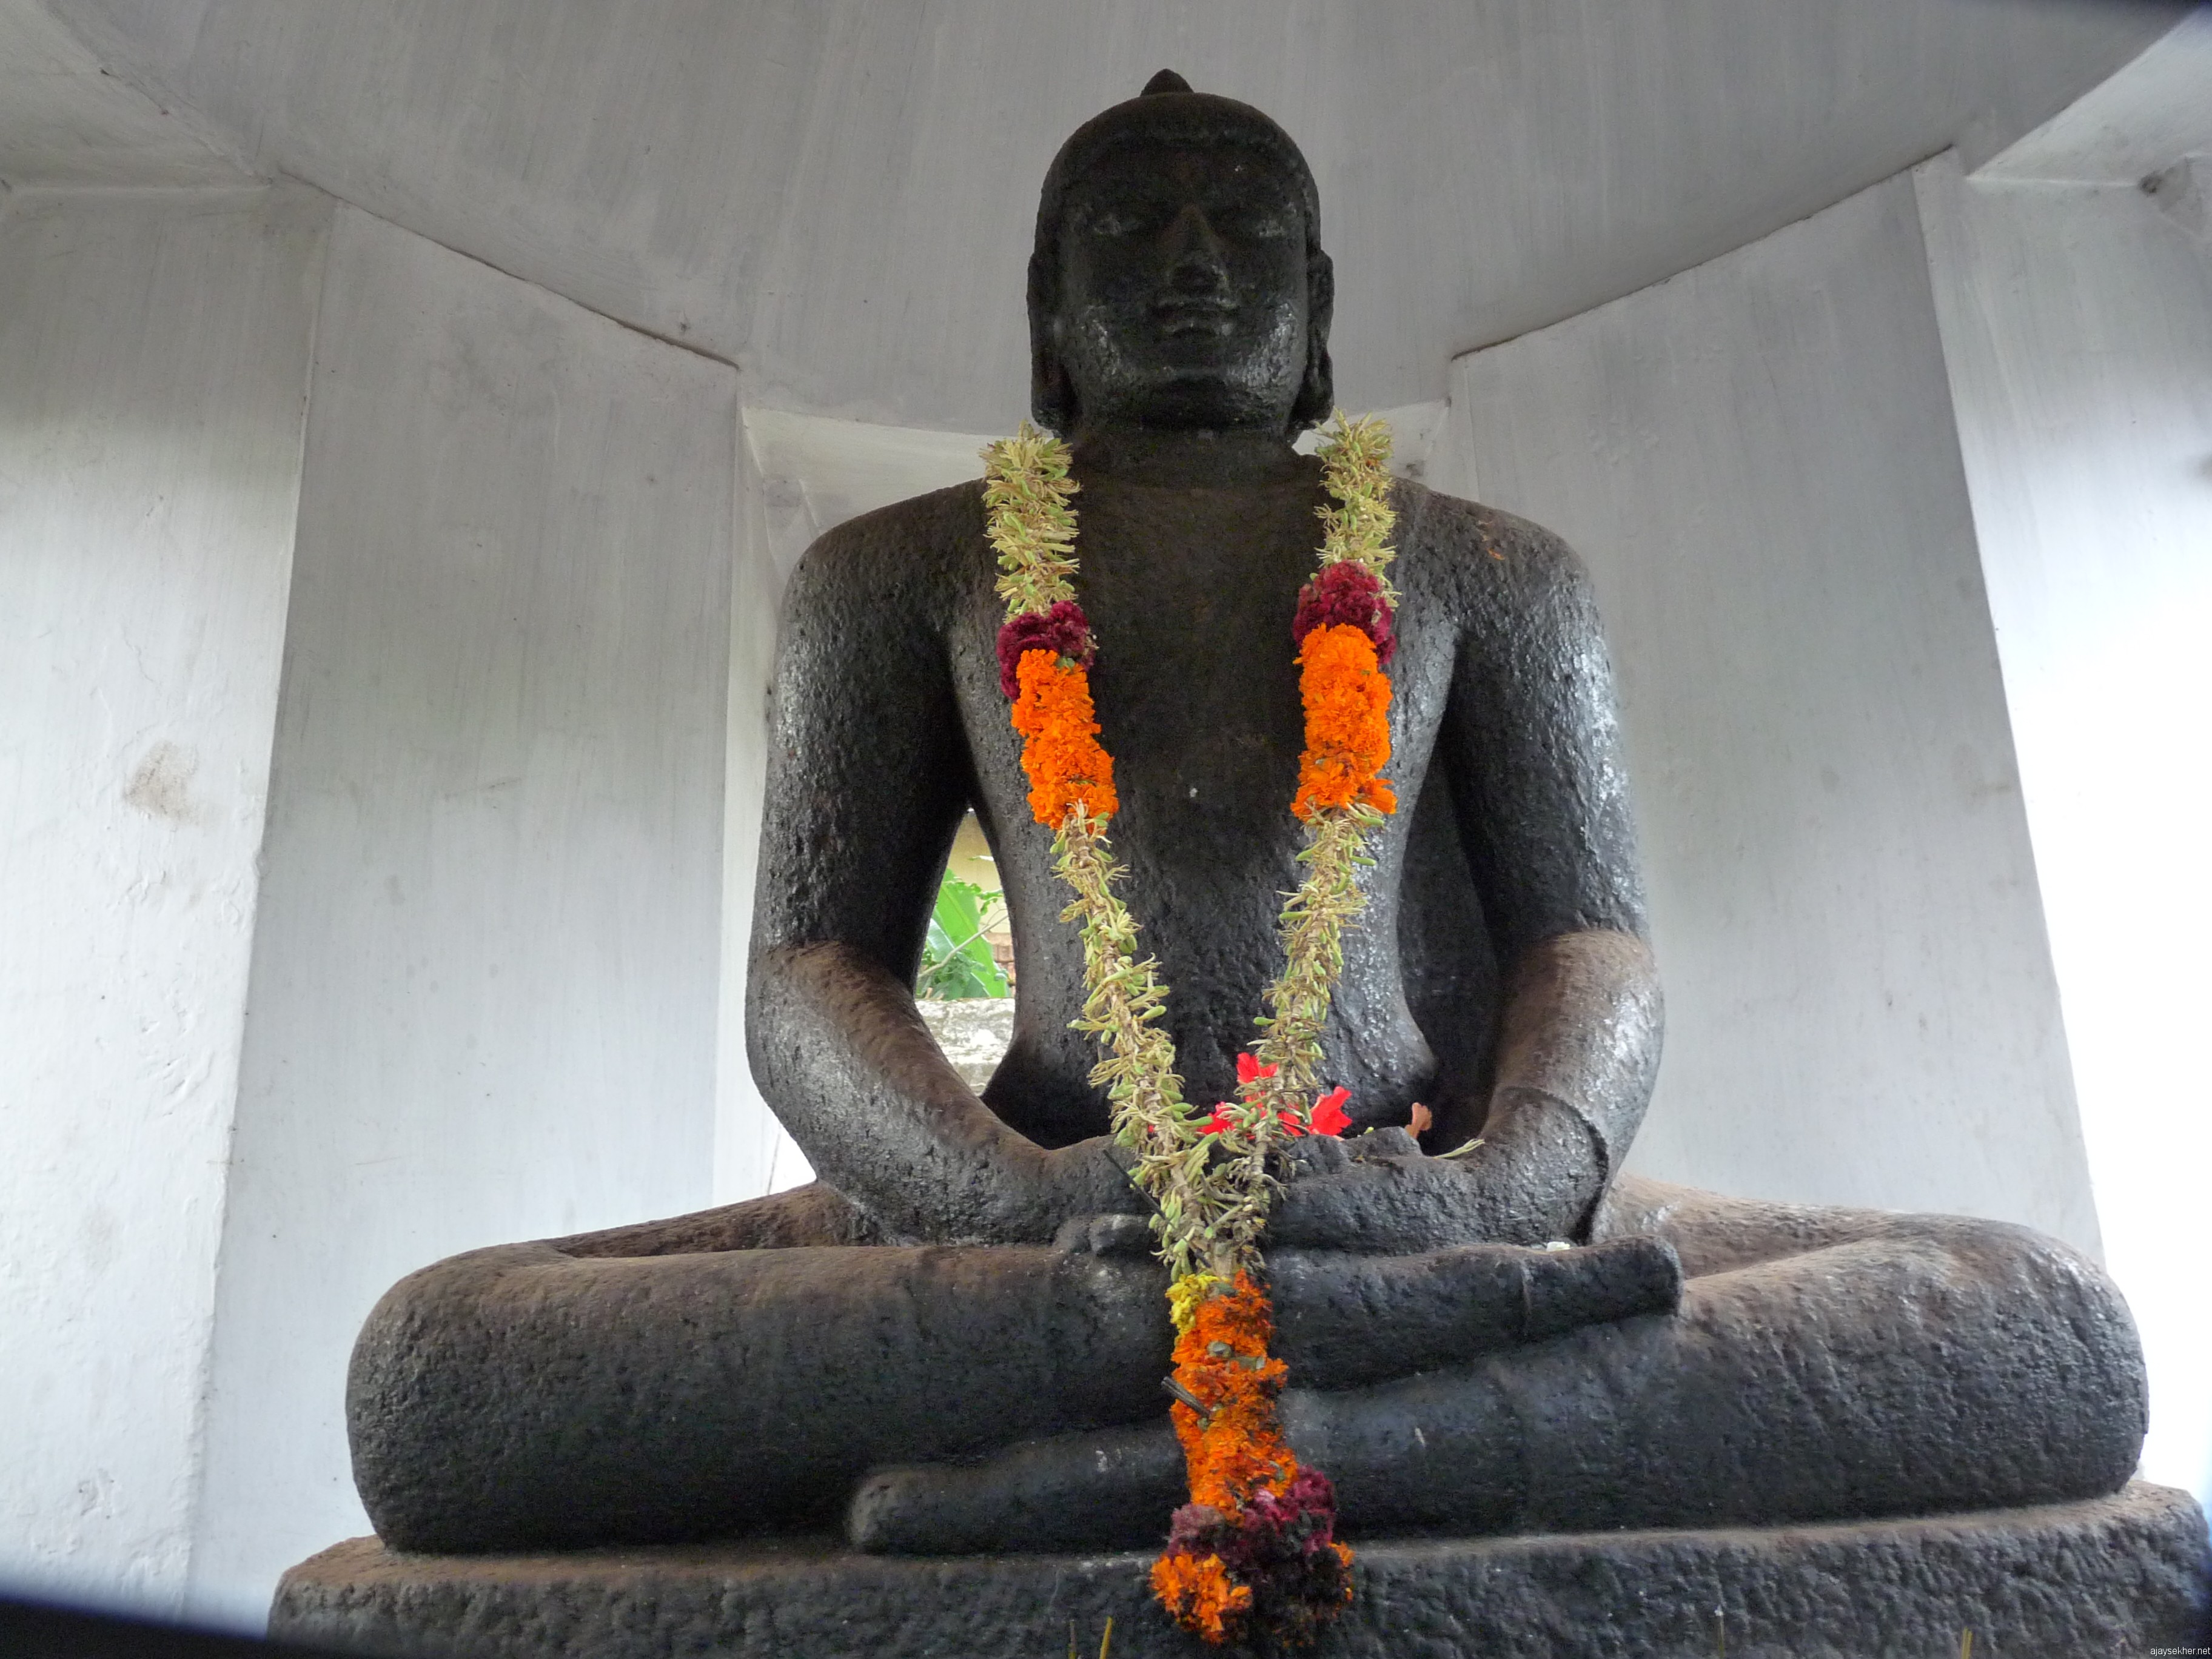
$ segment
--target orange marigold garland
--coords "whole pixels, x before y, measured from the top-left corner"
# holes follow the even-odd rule
[[[1037,821],[1058,826],[1074,808],[1100,818],[1110,817],[1119,805],[1113,786],[1111,758],[1095,738],[1098,731],[1085,667],[1044,649],[1032,648],[1022,653],[1017,672],[1018,693],[1012,723],[1024,739],[1022,763],[1031,784],[1030,804]]]
[[[1192,1500],[1174,1515],[1168,1546],[1151,1572],[1155,1595],[1179,1623],[1219,1644],[1256,1627],[1279,1641],[1303,1642],[1352,1599],[1351,1550],[1334,1539],[1334,1496],[1325,1474],[1300,1466],[1281,1433],[1274,1405],[1286,1368],[1267,1352],[1273,1329],[1271,1304],[1249,1274],[1239,1273],[1229,1285],[1196,1301],[1175,1349],[1177,1401],[1170,1410],[1186,1457]]]
[[[1063,917],[1082,925],[1086,1000],[1075,1026],[1097,1036],[1104,1053],[1091,1075],[1112,1102],[1116,1137],[1137,1154],[1131,1178],[1151,1199],[1176,1329],[1173,1423],[1186,1456],[1193,1500],[1176,1512],[1151,1582],[1176,1622],[1212,1643],[1305,1639],[1352,1599],[1351,1550],[1334,1539],[1334,1493],[1326,1475],[1299,1465],[1282,1434],[1275,1407],[1285,1367],[1268,1355],[1273,1310],[1259,1279],[1259,1242],[1278,1182],[1273,1163],[1290,1138],[1349,1127],[1342,1087],[1319,1094],[1322,1029],[1342,963],[1341,933],[1362,912],[1365,837],[1396,805],[1381,771],[1389,759],[1388,665],[1395,647],[1387,427],[1339,416],[1322,451],[1328,495],[1320,571],[1300,592],[1292,632],[1299,656],[1306,740],[1292,811],[1308,830],[1304,876],[1278,923],[1285,966],[1267,993],[1255,1054],[1239,1055],[1237,1097],[1202,1118],[1183,1100],[1171,1042],[1157,1025],[1166,998],[1153,961],[1136,957],[1136,925],[1114,887],[1121,876],[1104,831],[1118,803],[1088,684],[1096,645],[1073,590],[1075,523],[1066,447],[1028,426],[987,448],[985,500],[1008,619],[997,641],[1001,687],[1011,700],[1034,817],[1055,834],[1056,869],[1074,896]]]
[[[1390,754],[1388,714],[1392,687],[1379,665],[1376,646],[1366,632],[1347,623],[1317,629],[1305,639],[1299,660],[1307,744],[1292,811],[1302,820],[1310,820],[1320,811],[1363,803],[1385,813],[1395,811],[1395,793],[1377,775]]]

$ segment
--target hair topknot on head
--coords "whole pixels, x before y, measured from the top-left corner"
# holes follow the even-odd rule
[[[1133,143],[1241,144],[1256,151],[1280,168],[1302,203],[1309,275],[1309,352],[1305,378],[1290,418],[1292,434],[1326,420],[1334,403],[1333,372],[1326,344],[1334,296],[1331,262],[1319,242],[1319,196],[1310,167],[1294,141],[1279,124],[1252,106],[1216,94],[1197,93],[1173,70],[1162,69],[1148,81],[1138,96],[1109,107],[1077,129],[1054,156],[1043,181],[1028,275],[1028,305],[1031,344],[1033,416],[1041,426],[1066,435],[1079,418],[1075,397],[1051,337],[1050,320],[1060,295],[1059,243],[1069,191],[1087,169],[1113,150]]]

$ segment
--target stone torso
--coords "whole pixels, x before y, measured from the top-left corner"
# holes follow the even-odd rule
[[[1170,988],[1168,1018],[1191,1099],[1203,1104],[1232,1093],[1236,1054],[1253,1042],[1264,988],[1280,963],[1273,936],[1280,896],[1297,885],[1302,831],[1288,809],[1296,784],[1303,725],[1290,626],[1299,586],[1313,574],[1320,535],[1317,467],[1287,483],[1213,489],[1170,489],[1091,477],[1078,497],[1079,593],[1101,645],[1091,678],[1103,742],[1114,757],[1121,808],[1110,827],[1116,853],[1131,872],[1126,896]],[[1083,1081],[1097,1055],[1091,1036],[1065,1029],[1079,1007],[1080,963],[1072,928],[1056,920],[1065,899],[1051,871],[1051,835],[1031,818],[988,648],[1000,607],[984,581],[985,603],[955,623],[963,725],[978,763],[978,808],[999,851],[1015,924],[1021,1002],[1013,1048],[986,1098],[1011,1125],[1049,1145],[1104,1132],[1104,1104]],[[1349,945],[1358,999],[1348,998],[1328,1038],[1330,1072],[1366,1109],[1399,1117],[1433,1080],[1434,1060],[1407,1008],[1393,937],[1401,830],[1386,836],[1365,925]],[[1418,755],[1431,734],[1438,699],[1398,699],[1393,746]],[[1432,629],[1415,649],[1431,655],[1438,637]]]
[[[1111,834],[1130,874],[1125,894],[1170,990],[1168,1017],[1190,1099],[1207,1103],[1232,1091],[1236,1054],[1252,1042],[1263,991],[1279,959],[1273,936],[1281,896],[1297,884],[1302,831],[1290,813],[1303,725],[1290,626],[1299,586],[1313,574],[1321,535],[1319,465],[1285,481],[1194,489],[1079,474],[1079,592],[1101,645],[1091,680],[1121,802]],[[1510,718],[1497,702],[1527,691],[1500,672],[1486,710],[1457,707],[1451,691],[1528,635],[1523,613],[1555,602],[1571,556],[1534,526],[1401,484],[1395,578],[1404,595],[1394,678],[1392,777],[1401,806],[1378,838],[1367,917],[1346,941],[1347,965],[1326,1041],[1330,1080],[1350,1087],[1361,1121],[1402,1123],[1413,1103],[1483,1090],[1498,990],[1497,954],[1462,840],[1451,773],[1480,751],[1472,732],[1439,745],[1446,723]],[[952,790],[939,817],[972,801],[994,843],[1015,931],[1020,1004],[1013,1045],[984,1098],[1007,1124],[1048,1147],[1106,1132],[1107,1103],[1086,1080],[1097,1054],[1090,1036],[1066,1029],[1082,1006],[1080,952],[1052,866],[1052,835],[1032,819],[992,646],[1002,617],[977,486],[963,486],[873,514],[826,538],[802,578],[864,592],[902,618],[904,673],[886,696],[942,684]],[[1458,785],[1506,808],[1497,776]],[[1581,825],[1561,823],[1542,831],[1573,842]],[[936,658],[935,673],[915,673],[915,656]]]

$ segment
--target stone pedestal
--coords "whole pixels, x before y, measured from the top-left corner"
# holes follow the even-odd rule
[[[2140,1483],[2095,1502],[1916,1520],[1820,1526],[1376,1542],[1359,1547],[1357,1607],[1310,1652],[1316,1659],[1863,1659],[1957,1656],[1970,1629],[1975,1659],[2103,1659],[2204,1644],[2212,1589],[2204,1516],[2186,1493]],[[1185,1659],[1212,1650],[1170,1628],[1146,1592],[1146,1558],[1131,1555],[909,1559],[857,1556],[831,1540],[783,1540],[525,1556],[435,1557],[395,1554],[371,1537],[342,1543],[291,1570],[279,1585],[270,1626],[274,1637],[380,1654],[502,1659],[648,1659],[704,1653],[747,1659],[1056,1659],[1070,1647],[1091,1659],[1112,1618],[1112,1659]]]

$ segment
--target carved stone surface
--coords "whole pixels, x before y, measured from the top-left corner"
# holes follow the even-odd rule
[[[1786,1528],[1666,1531],[1380,1543],[1361,1549],[1355,1608],[1312,1650],[1313,1659],[1738,1659],[1957,1654],[1969,1629],[1974,1654],[1994,1659],[2100,1659],[2202,1644],[2208,1626],[2205,1520],[2187,1494],[2137,1482],[2111,1498],[1979,1515]],[[271,1636],[376,1653],[502,1659],[635,1659],[708,1651],[737,1659],[1048,1659],[1066,1649],[1095,1654],[1110,1615],[1114,1659],[1190,1659],[1215,1650],[1171,1629],[1145,1590],[1146,1557],[1135,1555],[910,1558],[861,1557],[825,1540],[800,1540],[498,1557],[405,1556],[365,1538],[335,1546],[286,1574],[271,1611]]]

